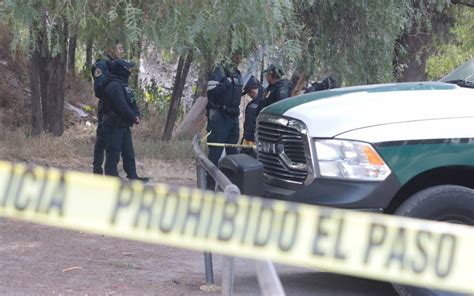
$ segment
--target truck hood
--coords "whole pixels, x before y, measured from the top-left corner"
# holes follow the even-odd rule
[[[448,118],[470,117],[474,116],[474,90],[462,88],[452,84],[429,82],[421,83],[406,83],[360,86],[311,93],[288,99],[274,104],[264,109],[261,113],[267,113],[294,118],[304,122],[311,137],[319,137],[330,138],[349,131],[374,126],[403,122],[418,121]]]

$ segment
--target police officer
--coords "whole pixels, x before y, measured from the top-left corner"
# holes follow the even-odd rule
[[[309,93],[318,91],[332,89],[338,87],[338,84],[336,79],[331,75],[322,80],[321,82],[315,82],[309,87],[305,90],[305,93]]]
[[[94,147],[93,172],[95,174],[103,174],[103,170],[102,166],[104,161],[104,155],[106,147],[105,142],[105,136],[103,132],[102,119],[104,114],[103,93],[103,85],[107,79],[112,61],[116,59],[121,59],[124,54],[124,50],[123,45],[120,41],[116,41],[114,48],[105,52],[103,58],[97,60],[92,67],[92,73],[94,81],[94,88],[95,96],[99,99],[98,104],[98,115],[97,113],[98,123],[96,133],[96,139]]]
[[[252,99],[247,105],[245,111],[244,131],[242,144],[247,145],[254,145],[255,141],[255,135],[257,112],[259,107],[262,102],[263,98],[263,90],[261,85],[259,81],[252,75],[249,79],[245,86],[243,95],[248,94]],[[250,154],[252,153],[252,149],[243,149],[243,152]]]
[[[209,134],[207,142],[222,143],[237,144],[239,140],[239,124],[240,106],[243,84],[241,74],[237,67],[241,59],[240,54],[234,54],[233,59],[233,64],[225,67],[217,65],[212,73],[208,82],[208,87],[207,91],[208,103],[206,107],[208,120],[207,125],[207,130]],[[216,166],[224,149],[221,147],[209,146],[209,158]],[[213,190],[216,185],[211,176],[207,176],[207,188]],[[226,155],[234,154],[238,153],[237,148],[226,147]]]
[[[112,176],[119,176],[117,166],[122,154],[124,169],[127,174],[127,179],[136,179],[145,181],[149,178],[139,178],[136,171],[136,166],[131,131],[132,124],[140,124],[139,113],[133,92],[128,85],[128,80],[131,70],[136,64],[121,59],[117,59],[112,63],[108,80],[105,84],[104,116],[103,117],[103,128],[105,136],[106,149],[105,174]]]
[[[293,89],[293,85],[290,80],[282,78],[284,74],[282,69],[276,65],[272,64],[263,72],[266,73],[266,78],[269,84],[265,91],[263,102],[257,113],[259,113],[261,109],[279,101],[283,100],[289,97],[291,97]]]

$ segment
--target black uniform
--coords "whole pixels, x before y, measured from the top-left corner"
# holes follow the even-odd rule
[[[325,90],[332,89],[337,87],[337,82],[335,78],[331,76],[328,76],[320,82],[315,82],[309,87],[305,90],[305,93],[309,93],[319,91]]]
[[[253,142],[255,142],[255,135],[254,137],[256,126],[256,120],[258,113],[258,109],[263,100],[263,88],[260,88],[257,97],[251,100],[247,105],[245,111],[244,133],[243,136],[244,139]]]
[[[325,90],[324,85],[322,83],[318,82],[313,82],[310,87],[306,88],[305,93],[309,93],[319,91]]]
[[[211,133],[207,138],[207,142],[237,144],[239,139],[239,126],[240,104],[243,85],[242,78],[239,70],[235,69],[227,72],[220,66],[216,66],[212,74],[208,83],[208,90],[207,94],[208,98],[207,113],[208,120],[207,127],[207,131]],[[209,146],[209,158],[216,166],[224,148]],[[214,189],[215,184],[212,178],[208,176],[207,181],[208,189]],[[238,153],[237,148],[226,148],[226,155],[234,154]]]
[[[293,85],[290,80],[286,79],[280,79],[274,84],[267,87],[265,91],[265,97],[260,107],[259,108],[258,113],[265,107],[269,106],[272,104],[285,99],[291,97],[293,89]]]
[[[98,123],[96,133],[96,139],[94,147],[93,169],[93,173],[98,174],[103,174],[103,170],[102,166],[104,161],[104,155],[106,147],[105,144],[105,136],[103,132],[102,119],[104,112],[104,108],[103,99],[104,95],[103,91],[104,89],[103,85],[106,80],[109,73],[109,68],[111,64],[112,59],[109,55],[104,55],[104,58],[96,61],[92,68],[92,73],[94,80],[94,89],[95,95],[98,99],[98,114],[97,112]]]
[[[120,159],[122,154],[124,169],[129,179],[138,179],[136,169],[135,158],[130,128],[136,121],[139,116],[133,93],[128,86],[128,79],[130,72],[121,66],[118,62],[114,62],[107,82],[105,88],[105,99],[104,104],[105,114],[103,117],[103,123],[106,142],[106,150],[105,175],[118,176],[117,165]]]

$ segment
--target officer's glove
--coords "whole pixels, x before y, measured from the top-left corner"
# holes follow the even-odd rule
[[[251,146],[255,145],[255,142],[245,139],[243,139],[242,143],[243,145],[247,145]]]

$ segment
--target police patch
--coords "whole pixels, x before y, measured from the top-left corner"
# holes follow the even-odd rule
[[[94,73],[94,76],[97,77],[101,76],[102,74],[102,72],[100,68],[97,68]]]

